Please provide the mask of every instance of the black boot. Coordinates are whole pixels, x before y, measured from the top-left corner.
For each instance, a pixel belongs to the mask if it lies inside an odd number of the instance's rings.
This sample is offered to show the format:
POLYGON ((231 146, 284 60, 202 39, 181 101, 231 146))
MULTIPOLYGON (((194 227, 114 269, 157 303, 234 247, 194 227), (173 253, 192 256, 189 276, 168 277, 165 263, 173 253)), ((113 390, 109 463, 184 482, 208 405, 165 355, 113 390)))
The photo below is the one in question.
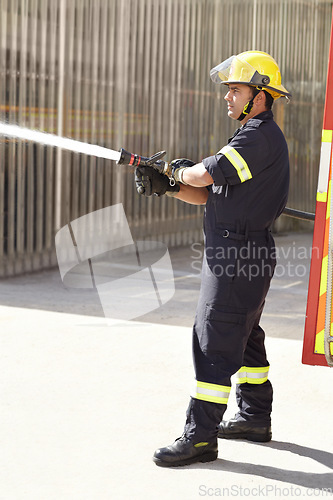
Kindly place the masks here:
POLYGON ((218 435, 219 438, 230 439, 244 439, 255 442, 267 442, 271 440, 272 436, 271 425, 267 424, 261 427, 257 422, 244 421, 238 420, 234 418, 227 421, 222 421, 219 426, 218 435))
POLYGON ((177 439, 172 445, 162 448, 156 450, 153 457, 153 461, 159 466, 166 467, 172 467, 188 465, 198 462, 208 462, 216 460, 218 455, 217 438, 212 442, 203 442, 195 443, 184 435, 177 439))

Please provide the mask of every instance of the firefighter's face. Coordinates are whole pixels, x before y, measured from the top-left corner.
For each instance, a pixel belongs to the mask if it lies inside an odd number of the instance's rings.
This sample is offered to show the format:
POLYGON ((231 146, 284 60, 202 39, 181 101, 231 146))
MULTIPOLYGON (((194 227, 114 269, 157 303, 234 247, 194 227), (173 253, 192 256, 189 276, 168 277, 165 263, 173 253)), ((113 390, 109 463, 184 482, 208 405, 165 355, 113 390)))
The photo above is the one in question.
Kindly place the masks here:
POLYGON ((233 119, 237 120, 243 111, 245 105, 252 99, 253 95, 252 89, 248 85, 242 84, 228 84, 228 91, 224 98, 227 102, 228 108, 228 116, 233 119))

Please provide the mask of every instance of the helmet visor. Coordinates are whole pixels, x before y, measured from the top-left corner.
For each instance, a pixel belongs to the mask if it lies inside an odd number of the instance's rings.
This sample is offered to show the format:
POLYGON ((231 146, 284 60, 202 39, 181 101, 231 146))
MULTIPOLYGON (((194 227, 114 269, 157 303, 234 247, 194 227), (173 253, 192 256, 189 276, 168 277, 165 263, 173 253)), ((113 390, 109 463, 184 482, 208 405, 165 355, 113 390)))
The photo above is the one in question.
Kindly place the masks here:
POLYGON ((229 77, 231 68, 232 62, 236 56, 233 55, 210 70, 210 77, 213 82, 217 84, 223 83, 227 81, 229 77))
POLYGON ((234 82, 255 85, 267 85, 271 79, 266 75, 260 75, 256 69, 252 65, 236 56, 231 56, 212 69, 210 73, 211 80, 215 83, 219 83, 234 82))

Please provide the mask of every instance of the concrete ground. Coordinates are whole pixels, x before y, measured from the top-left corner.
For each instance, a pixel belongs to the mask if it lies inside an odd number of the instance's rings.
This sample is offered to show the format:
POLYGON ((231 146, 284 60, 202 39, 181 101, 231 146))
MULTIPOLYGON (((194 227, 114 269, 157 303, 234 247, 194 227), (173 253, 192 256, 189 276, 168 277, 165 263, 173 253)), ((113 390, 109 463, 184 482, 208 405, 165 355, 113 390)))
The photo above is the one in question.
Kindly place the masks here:
MULTIPOLYGON (((0 400, 0 500, 62 500, 161 499, 192 500, 198 498, 333 496, 333 461, 332 402, 333 368, 302 365, 301 360, 312 235, 291 234, 277 237, 279 262, 267 301, 262 323, 267 335, 267 352, 271 364, 270 377, 274 387, 273 439, 270 443, 258 444, 242 441, 219 441, 219 458, 216 462, 172 469, 156 468, 151 458, 156 448, 170 444, 181 435, 193 377, 191 354, 191 329, 199 287, 199 246, 170 250, 176 287, 175 295, 167 304, 135 321, 106 321, 97 295, 94 291, 67 289, 62 285, 58 269, 4 280, 0 284, 1 357, 0 400)), ((226 417, 232 416, 237 409, 232 392, 226 417)))

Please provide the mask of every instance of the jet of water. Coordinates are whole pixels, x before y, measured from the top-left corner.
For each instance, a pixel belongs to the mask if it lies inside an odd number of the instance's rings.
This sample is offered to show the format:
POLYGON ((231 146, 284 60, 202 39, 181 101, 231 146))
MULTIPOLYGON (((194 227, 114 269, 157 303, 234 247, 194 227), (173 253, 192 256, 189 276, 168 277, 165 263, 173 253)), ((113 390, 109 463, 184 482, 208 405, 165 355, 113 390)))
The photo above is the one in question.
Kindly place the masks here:
POLYGON ((63 137, 18 126, 0 122, 0 136, 11 137, 31 141, 48 146, 52 146, 71 151, 84 154, 117 161, 119 160, 121 153, 111 149, 63 137))

